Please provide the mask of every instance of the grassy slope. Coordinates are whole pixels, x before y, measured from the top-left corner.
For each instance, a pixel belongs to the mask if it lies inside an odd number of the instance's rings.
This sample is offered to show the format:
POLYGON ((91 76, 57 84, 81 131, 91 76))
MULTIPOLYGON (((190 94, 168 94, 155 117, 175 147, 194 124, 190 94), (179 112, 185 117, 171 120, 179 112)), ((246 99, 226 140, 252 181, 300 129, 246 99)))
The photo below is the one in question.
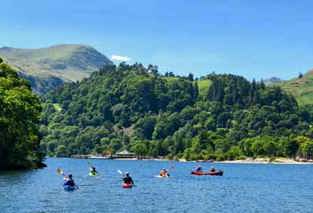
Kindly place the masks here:
POLYGON ((277 85, 281 86, 284 90, 294 95, 300 105, 302 105, 313 104, 313 71, 311 71, 307 73, 301 78, 297 78, 277 84, 277 85))
MULTIPOLYGON (((198 85, 199 89, 199 95, 202 97, 206 95, 207 94, 212 82, 210 81, 212 80, 206 79, 199 79, 201 80, 197 80, 198 85)), ((164 77, 167 81, 174 81, 179 79, 176 77, 164 77)))
POLYGON ((201 79, 203 80, 199 80, 197 81, 199 89, 199 95, 201 96, 205 96, 208 92, 208 90, 212 82, 210 81, 212 80, 206 79, 201 79))
MULTIPOLYGON (((207 95, 208 91, 209 88, 212 82, 210 81, 212 80, 206 79, 199 79, 201 80, 197 80, 199 91, 199 95, 202 97, 207 95)), ((176 77, 163 77, 168 81, 174 81, 179 79, 176 77)))

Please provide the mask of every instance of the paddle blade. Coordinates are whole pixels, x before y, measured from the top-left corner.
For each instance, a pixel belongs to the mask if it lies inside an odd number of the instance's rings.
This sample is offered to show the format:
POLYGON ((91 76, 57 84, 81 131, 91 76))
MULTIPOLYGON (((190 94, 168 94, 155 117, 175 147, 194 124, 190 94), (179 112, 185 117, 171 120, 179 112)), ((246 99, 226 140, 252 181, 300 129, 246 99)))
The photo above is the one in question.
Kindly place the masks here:
POLYGON ((57 174, 62 175, 64 174, 64 172, 61 168, 57 168, 57 174))
POLYGON ((122 175, 123 175, 123 172, 121 170, 117 170, 118 173, 122 175))

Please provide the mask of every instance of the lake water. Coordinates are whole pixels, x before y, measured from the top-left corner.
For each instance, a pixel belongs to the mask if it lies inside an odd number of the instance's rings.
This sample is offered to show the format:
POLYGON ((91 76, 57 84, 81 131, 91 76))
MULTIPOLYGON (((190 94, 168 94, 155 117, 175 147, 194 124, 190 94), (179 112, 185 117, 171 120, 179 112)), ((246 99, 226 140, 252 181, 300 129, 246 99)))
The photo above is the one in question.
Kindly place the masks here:
MULTIPOLYGON (((184 163, 175 162, 143 161, 95 160, 90 160, 98 169, 101 175, 96 177, 88 177, 88 160, 50 158, 46 160, 48 167, 44 169, 20 172, 0 172, 0 213, 15 212, 50 212, 79 212, 83 213, 96 212, 125 212, 129 213, 144 212, 313 212, 313 165, 274 165, 268 164, 264 165, 232 164, 214 164, 216 168, 224 169, 224 177, 196 176, 190 176, 191 169, 199 163, 188 162, 184 163), (55 172, 58 167, 64 168, 64 170, 73 174, 75 180, 80 187, 76 192, 65 192, 62 187, 62 177, 55 172), (121 178, 117 170, 130 171, 137 186, 131 189, 122 189, 121 184, 121 178), (162 167, 173 167, 170 178, 166 179, 154 177, 162 167)), ((200 163, 204 167, 209 169, 212 163, 200 163)))

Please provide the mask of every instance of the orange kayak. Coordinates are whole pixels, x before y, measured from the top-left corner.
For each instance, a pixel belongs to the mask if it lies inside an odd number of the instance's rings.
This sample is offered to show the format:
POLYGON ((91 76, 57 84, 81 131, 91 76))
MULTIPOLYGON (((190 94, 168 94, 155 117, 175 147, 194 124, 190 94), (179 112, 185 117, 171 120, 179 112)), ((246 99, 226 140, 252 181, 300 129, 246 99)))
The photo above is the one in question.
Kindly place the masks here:
POLYGON ((132 188, 133 186, 133 184, 129 183, 123 183, 122 186, 124 188, 132 188))

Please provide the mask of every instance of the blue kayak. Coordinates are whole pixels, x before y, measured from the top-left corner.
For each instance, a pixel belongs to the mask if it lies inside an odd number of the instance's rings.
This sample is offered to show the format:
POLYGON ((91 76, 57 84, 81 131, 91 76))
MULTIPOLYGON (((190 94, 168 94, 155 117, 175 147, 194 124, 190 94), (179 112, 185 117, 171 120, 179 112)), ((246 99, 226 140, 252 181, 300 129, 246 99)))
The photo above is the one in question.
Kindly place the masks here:
POLYGON ((77 189, 77 187, 75 186, 63 185, 64 190, 67 191, 73 191, 77 189))

